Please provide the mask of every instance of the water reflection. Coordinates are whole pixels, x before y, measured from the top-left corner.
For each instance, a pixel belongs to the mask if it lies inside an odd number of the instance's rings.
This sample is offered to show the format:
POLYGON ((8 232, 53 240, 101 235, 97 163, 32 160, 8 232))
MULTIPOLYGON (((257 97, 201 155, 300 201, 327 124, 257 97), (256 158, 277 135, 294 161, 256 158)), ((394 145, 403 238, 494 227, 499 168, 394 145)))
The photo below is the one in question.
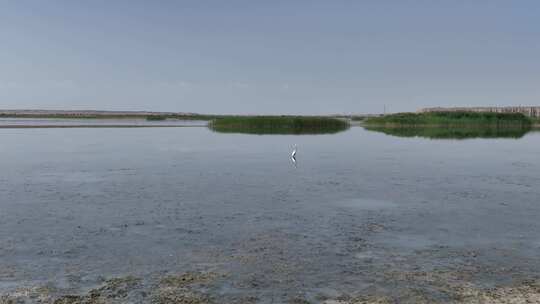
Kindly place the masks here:
POLYGON ((424 126, 408 127, 395 127, 373 126, 367 126, 364 128, 370 131, 380 132, 388 135, 400 137, 419 137, 433 139, 455 139, 490 138, 508 138, 519 139, 532 130, 531 128, 525 127, 499 127, 495 126, 477 127, 428 127, 424 126))

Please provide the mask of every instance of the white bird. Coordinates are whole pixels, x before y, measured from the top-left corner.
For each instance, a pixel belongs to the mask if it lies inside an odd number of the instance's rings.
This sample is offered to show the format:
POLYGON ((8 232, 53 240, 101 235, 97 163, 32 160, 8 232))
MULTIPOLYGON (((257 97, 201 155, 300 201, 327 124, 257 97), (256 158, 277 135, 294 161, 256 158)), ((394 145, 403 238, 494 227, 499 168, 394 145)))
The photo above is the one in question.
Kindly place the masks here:
POLYGON ((293 162, 296 162, 297 146, 295 145, 294 144, 294 148, 291 155, 291 160, 292 158, 293 162))

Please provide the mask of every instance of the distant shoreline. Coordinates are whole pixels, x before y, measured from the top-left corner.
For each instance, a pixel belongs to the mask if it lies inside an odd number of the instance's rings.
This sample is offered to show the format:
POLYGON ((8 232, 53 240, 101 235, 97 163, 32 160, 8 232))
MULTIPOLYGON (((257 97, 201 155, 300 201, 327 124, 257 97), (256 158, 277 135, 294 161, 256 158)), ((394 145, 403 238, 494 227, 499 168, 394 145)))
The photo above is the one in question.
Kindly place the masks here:
POLYGON ((4 117, 5 118, 73 118, 108 119, 139 118, 144 119, 148 117, 157 117, 161 116, 170 117, 200 117, 205 116, 196 113, 174 112, 164 112, 142 111, 111 111, 89 110, 76 111, 74 110, 0 110, 0 118, 4 117))
POLYGON ((267 114, 208 114, 185 112, 167 112, 145 111, 113 111, 91 110, 37 110, 33 109, 21 110, 0 110, 0 118, 63 118, 113 119, 121 119, 138 118, 145 119, 151 117, 161 117, 174 119, 199 120, 210 120, 218 118, 243 117, 323 117, 346 118, 350 119, 357 118, 362 118, 381 116, 380 114, 337 114, 315 115, 294 115, 290 114, 286 115, 276 114, 271 115, 267 114))
POLYGON ((206 127, 206 125, 0 125, 0 129, 55 129, 60 128, 64 129, 73 128, 176 128, 199 127, 206 127))

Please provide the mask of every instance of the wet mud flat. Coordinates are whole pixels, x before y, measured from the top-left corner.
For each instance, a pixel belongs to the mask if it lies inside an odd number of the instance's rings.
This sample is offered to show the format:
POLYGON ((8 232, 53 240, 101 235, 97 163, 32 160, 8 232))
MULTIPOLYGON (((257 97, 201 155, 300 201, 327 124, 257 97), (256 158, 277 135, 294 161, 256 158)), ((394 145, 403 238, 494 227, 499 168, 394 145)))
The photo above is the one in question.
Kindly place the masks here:
MULTIPOLYGON (((83 294, 69 295, 53 295, 57 292, 53 289, 46 287, 19 290, 10 294, 4 295, 0 298, 1 303, 34 303, 72 304, 125 303, 169 303, 192 304, 227 303, 258 303, 259 299, 255 296, 227 298, 220 295, 214 295, 205 291, 214 283, 203 279, 210 274, 185 274, 179 276, 167 277, 156 283, 146 283, 141 278, 130 277, 116 278, 105 281, 101 286, 83 294)), ((440 289, 445 291, 452 299, 446 303, 540 303, 540 285, 536 282, 526 282, 520 285, 481 290, 465 284, 445 283, 446 281, 431 281, 440 289)), ((376 295, 358 296, 342 296, 335 299, 327 299, 322 295, 315 302, 329 304, 375 304, 398 303, 438 303, 425 296, 420 290, 411 290, 398 297, 393 297, 376 295)), ((302 304, 315 303, 299 296, 279 303, 302 304)), ((426 279, 434 280, 429 274, 422 274, 426 279)), ((447 280, 451 278, 439 278, 443 280, 447 280)))
POLYGON ((426 141, 400 141, 401 150, 395 151, 396 138, 374 133, 372 138, 360 129, 326 137, 303 137, 297 167, 289 163, 289 149, 299 138, 246 136, 214 134, 203 128, 176 128, 172 129, 99 129, 10 131, 3 134, 0 185, 0 303, 314 303, 335 304, 384 303, 539 303, 540 285, 540 207, 538 203, 540 178, 536 138, 525 137, 518 142, 491 142, 487 153, 481 142, 469 141, 449 144, 426 141), (378 146, 363 145, 381 140, 378 146))
MULTIPOLYGON (((138 252, 134 260, 132 247, 115 257, 90 252, 93 240, 86 240, 89 246, 68 246, 37 253, 44 257, 30 265, 2 262, 0 303, 89 303, 209 303, 321 303, 325 304, 416 303, 540 303, 540 279, 537 274, 538 260, 506 247, 462 247, 433 245, 405 234, 392 239, 388 235, 400 235, 401 229, 395 218, 374 209, 373 201, 365 203, 365 216, 336 212, 320 230, 315 230, 315 214, 305 217, 287 213, 280 216, 272 215, 267 220, 290 221, 295 225, 308 225, 304 229, 268 228, 240 237, 231 237, 224 244, 214 240, 192 244, 187 251, 180 246, 174 250, 159 249, 156 258, 138 252), (310 230, 318 231, 315 236, 310 230)), ((191 223, 189 228, 173 225, 165 219, 155 223, 132 221, 106 228, 91 233, 115 236, 111 241, 122 243, 124 238, 145 235, 141 232, 147 229, 160 231, 163 237, 154 244, 156 250, 164 240, 167 246, 185 239, 200 240, 208 233, 220 234, 203 228, 216 221, 216 226, 228 230, 225 220, 233 220, 239 216, 226 217, 222 221, 203 216, 201 226, 191 223)), ((10 249, 3 246, 3 255, 10 249)), ((153 238, 160 238, 157 233, 152 233, 153 238)), ((138 242, 134 237, 129 242, 138 242)))
MULTIPOLYGON (((507 285, 487 288, 478 286, 469 280, 472 274, 468 271, 454 272, 410 272, 390 271, 383 274, 387 283, 386 287, 379 290, 371 288, 367 291, 336 296, 330 296, 323 292, 307 294, 303 292, 293 293, 265 299, 258 292, 237 290, 233 292, 227 287, 228 292, 223 292, 223 286, 230 286, 228 274, 207 272, 160 275, 141 277, 129 276, 105 279, 99 284, 85 291, 71 292, 56 288, 53 284, 36 287, 22 287, 0 295, 0 303, 41 303, 64 304, 135 303, 168 303, 191 304, 232 303, 278 303, 301 304, 313 303, 336 304, 436 303, 540 303, 540 281, 526 280, 507 285)), ((258 285, 256 275, 251 284, 258 285)))

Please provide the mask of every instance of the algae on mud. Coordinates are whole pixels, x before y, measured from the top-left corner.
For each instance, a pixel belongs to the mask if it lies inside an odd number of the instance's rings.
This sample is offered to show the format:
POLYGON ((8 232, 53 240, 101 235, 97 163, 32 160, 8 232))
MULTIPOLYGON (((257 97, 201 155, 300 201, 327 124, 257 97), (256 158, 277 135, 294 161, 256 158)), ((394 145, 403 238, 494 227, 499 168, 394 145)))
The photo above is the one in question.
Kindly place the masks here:
MULTIPOLYGON (((174 276, 158 281, 131 276, 114 278, 107 280, 97 287, 85 292, 71 293, 46 286, 23 289, 13 293, 0 294, 0 303, 85 304, 114 304, 127 303, 182 304, 241 303, 249 304, 260 303, 262 299, 256 296, 245 296, 230 294, 216 294, 215 291, 222 282, 214 280, 220 276, 216 274, 194 273, 174 276)), ((468 280, 466 273, 443 272, 434 270, 429 272, 420 271, 414 272, 391 272, 386 274, 387 280, 399 286, 405 284, 410 286, 397 292, 376 289, 355 294, 347 294, 331 297, 322 296, 310 297, 300 294, 282 303, 297 304, 379 304, 402 303, 431 303, 435 304, 452 303, 458 304, 487 303, 497 304, 510 303, 540 303, 540 282, 536 280, 528 280, 512 284, 495 286, 490 288, 475 285, 468 280)))
POLYGON ((340 119, 328 117, 287 116, 255 116, 247 117, 235 116, 228 117, 218 118, 211 121, 209 125, 210 129, 216 132, 225 133, 264 134, 276 134, 283 135, 290 134, 294 135, 307 134, 331 134, 340 132, 348 129, 350 125, 347 121, 340 119))

